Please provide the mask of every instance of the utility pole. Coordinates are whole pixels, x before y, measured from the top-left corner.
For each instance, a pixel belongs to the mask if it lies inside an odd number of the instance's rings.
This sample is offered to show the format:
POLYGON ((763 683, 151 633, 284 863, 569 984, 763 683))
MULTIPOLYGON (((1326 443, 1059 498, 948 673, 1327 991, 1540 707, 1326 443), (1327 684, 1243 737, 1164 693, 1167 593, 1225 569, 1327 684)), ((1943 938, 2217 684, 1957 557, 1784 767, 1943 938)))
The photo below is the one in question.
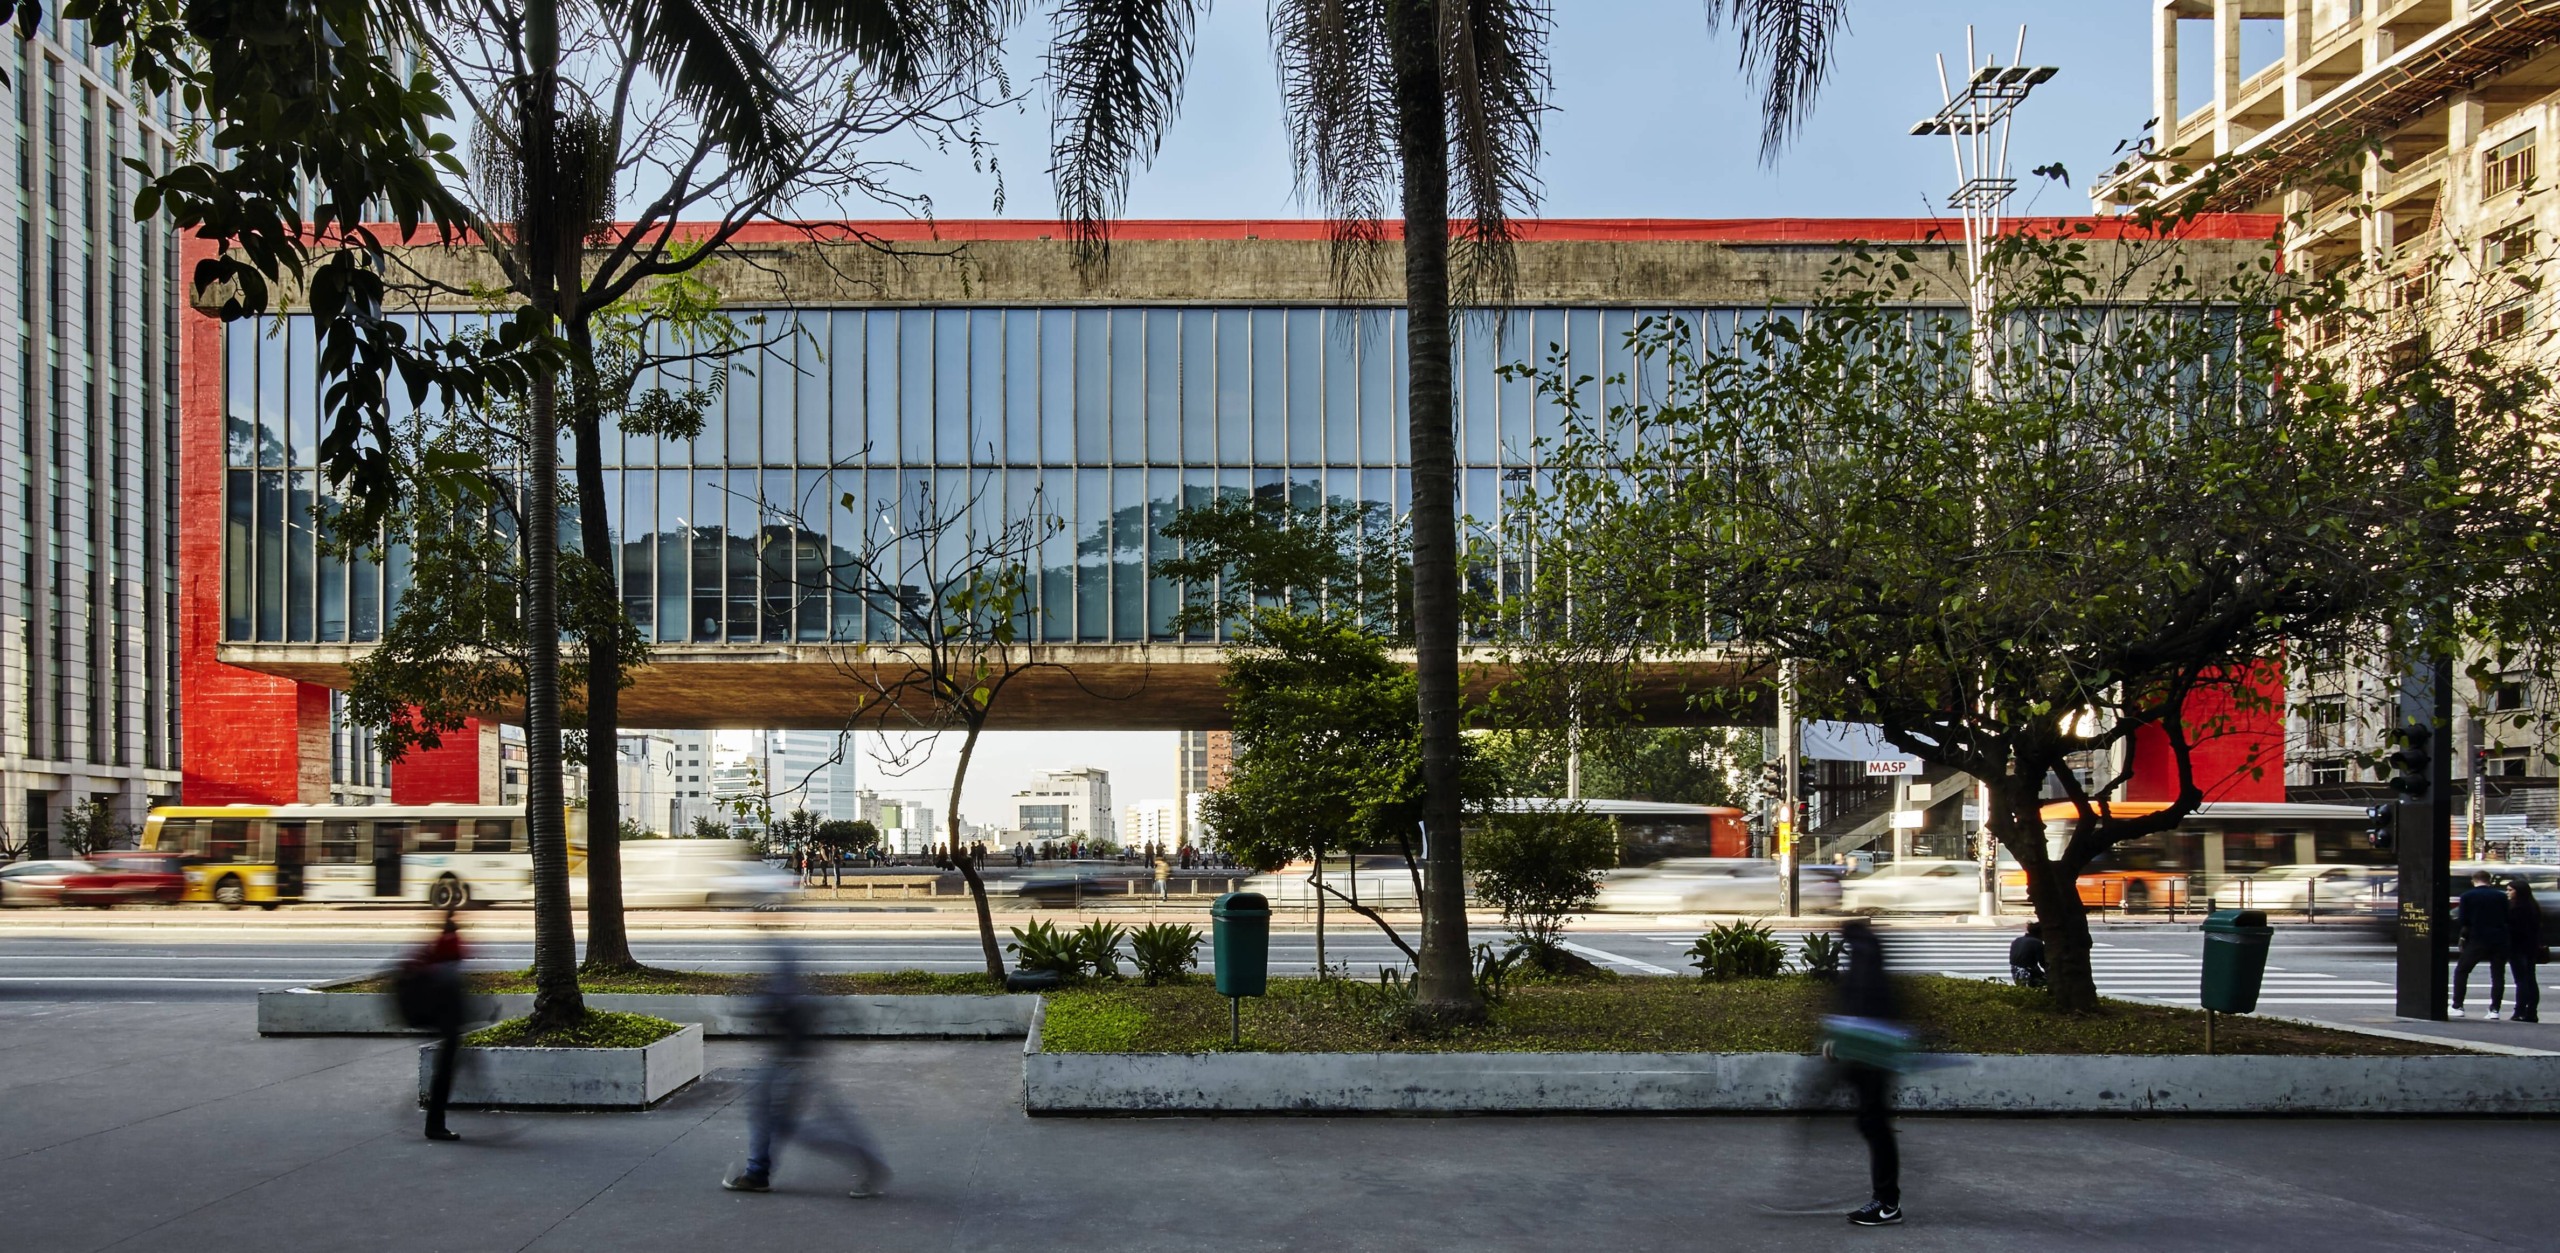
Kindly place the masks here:
POLYGON ((2452 666, 2448 657, 2414 658, 2401 675, 2394 737, 2399 746, 2390 758, 2397 768, 2393 784, 2397 796, 2393 826, 2399 874, 2395 1014, 2406 1018, 2445 1021, 2450 989, 2446 908, 2452 889, 2450 863, 2453 799, 2450 783, 2452 666))
POLYGON ((1791 918, 1801 915, 1798 825, 1802 816, 1801 771, 1801 731, 1797 708, 1799 672, 1797 662, 1791 659, 1781 662, 1778 684, 1778 736, 1782 767, 1782 780, 1778 813, 1772 825, 1773 839, 1780 866, 1785 914, 1791 918))

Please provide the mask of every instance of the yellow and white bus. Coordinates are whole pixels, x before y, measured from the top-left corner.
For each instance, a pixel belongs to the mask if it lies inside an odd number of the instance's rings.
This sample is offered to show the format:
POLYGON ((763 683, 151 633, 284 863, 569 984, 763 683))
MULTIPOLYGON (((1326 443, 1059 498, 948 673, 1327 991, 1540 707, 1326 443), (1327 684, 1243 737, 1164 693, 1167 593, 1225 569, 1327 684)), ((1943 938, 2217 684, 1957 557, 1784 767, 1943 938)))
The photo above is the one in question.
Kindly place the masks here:
MULTIPOLYGON (((438 908, 532 899, 531 866, 522 807, 441 804, 420 806, 294 805, 155 808, 146 818, 142 847, 179 854, 185 878, 182 900, 273 909, 289 901, 422 903, 438 908)), ((571 873, 581 869, 584 814, 569 813, 571 873)))

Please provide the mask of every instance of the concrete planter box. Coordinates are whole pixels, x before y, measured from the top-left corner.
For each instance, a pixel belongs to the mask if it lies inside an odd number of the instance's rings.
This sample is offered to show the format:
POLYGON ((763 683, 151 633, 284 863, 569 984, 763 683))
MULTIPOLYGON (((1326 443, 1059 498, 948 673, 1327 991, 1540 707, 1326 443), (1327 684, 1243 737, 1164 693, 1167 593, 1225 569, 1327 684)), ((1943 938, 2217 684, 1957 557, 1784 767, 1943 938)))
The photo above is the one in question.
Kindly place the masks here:
MULTIPOLYGON (((1013 1038, 1029 1029, 1038 997, 1026 994, 942 995, 879 994, 813 996, 815 1033, 823 1036, 857 1038, 1013 1038)), ((264 1035, 422 1035, 401 1023, 394 998, 388 994, 328 992, 302 988, 258 994, 258 1031, 264 1035)), ((751 997, 722 995, 590 994, 583 999, 591 1009, 643 1014, 701 1026, 709 1036, 753 1036, 761 1033, 751 997)), ((530 1012, 530 993, 474 997, 477 1024, 530 1012)))
MULTIPOLYGON (((640 1048, 467 1048, 456 1070, 450 1102, 453 1106, 504 1109, 646 1109, 702 1076, 704 1028, 689 1023, 676 1032, 640 1048)), ((436 1045, 419 1046, 418 1091, 423 1105, 431 1080, 436 1045)))
MULTIPOLYGON (((1024 1058, 1025 1111, 1036 1115, 1670 1113, 1768 1113, 1824 1105, 1819 1060, 1793 1054, 1563 1053, 1349 1053, 1078 1054, 1041 1052, 1035 1027, 1024 1058)), ((2560 1114, 2560 1057, 2456 1055, 2408 1057, 2100 1056, 1950 1056, 1901 1080, 1896 1105, 1907 1112, 1948 1114, 2289 1115, 2560 1114)))

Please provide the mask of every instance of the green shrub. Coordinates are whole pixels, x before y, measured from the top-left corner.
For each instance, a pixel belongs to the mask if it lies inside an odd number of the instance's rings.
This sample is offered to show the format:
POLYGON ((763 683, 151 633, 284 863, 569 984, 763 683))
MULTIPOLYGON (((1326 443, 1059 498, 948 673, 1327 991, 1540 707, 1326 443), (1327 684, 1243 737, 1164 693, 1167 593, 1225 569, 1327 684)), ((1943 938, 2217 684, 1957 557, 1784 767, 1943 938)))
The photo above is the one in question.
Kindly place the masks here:
POLYGON ((1122 925, 1097 921, 1082 926, 1070 937, 1079 971, 1097 978, 1119 979, 1120 944, 1127 931, 1122 925))
POLYGON ((1077 938, 1062 933, 1046 919, 1035 919, 1026 926, 1011 928, 1014 941, 1006 945, 1007 950, 1016 954, 1018 968, 1027 972, 1051 972, 1063 979, 1073 979, 1082 972, 1081 947, 1077 938))
POLYGON ((1587 909, 1595 898, 1602 871, 1618 863, 1616 831, 1608 820, 1571 804, 1563 808, 1484 814, 1466 836, 1465 855, 1477 896, 1498 909, 1517 942, 1541 969, 1553 971, 1562 967, 1560 942, 1566 916, 1587 909))
POLYGON ((510 1018, 464 1036, 464 1044, 475 1047, 542 1047, 616 1049, 642 1047, 681 1030, 680 1024, 642 1014, 590 1010, 578 1025, 568 1030, 537 1034, 530 1029, 529 1018, 510 1018))
POLYGON ((1533 951, 1527 942, 1516 943, 1498 952, 1488 943, 1480 942, 1473 947, 1474 981, 1479 995, 1489 1004, 1499 1003, 1505 994, 1509 978, 1533 951))
POLYGON ((1686 951, 1703 978, 1714 981, 1776 978, 1787 960, 1785 948, 1765 925, 1738 920, 1713 927, 1686 951))
POLYGON ((1829 932, 1807 932, 1802 939, 1797 954, 1798 962, 1805 972, 1821 979, 1837 979, 1845 952, 1845 946, 1838 936, 1829 932))
POLYGON ((1149 985, 1177 979, 1197 964, 1197 947, 1202 936, 1196 927, 1185 924, 1157 923, 1135 930, 1129 937, 1134 962, 1142 979, 1149 985))

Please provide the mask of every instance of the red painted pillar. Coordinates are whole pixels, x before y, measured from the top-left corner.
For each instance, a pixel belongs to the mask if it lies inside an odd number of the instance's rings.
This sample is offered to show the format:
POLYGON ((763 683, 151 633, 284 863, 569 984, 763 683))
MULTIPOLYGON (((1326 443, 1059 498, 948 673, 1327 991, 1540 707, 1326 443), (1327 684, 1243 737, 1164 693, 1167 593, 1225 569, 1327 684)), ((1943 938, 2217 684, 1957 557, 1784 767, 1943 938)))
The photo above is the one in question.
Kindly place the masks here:
POLYGON ((438 748, 413 750, 390 768, 390 797, 393 804, 408 805, 440 803, 498 804, 494 728, 475 720, 467 720, 460 729, 443 734, 438 748))
MULTIPOLYGON (((224 497, 224 331, 220 319, 188 308, 181 314, 180 517, 180 660, 182 800, 197 805, 323 801, 328 797, 328 690, 221 664, 224 497)), ((189 238, 183 246, 187 273, 213 250, 208 241, 189 238)))

